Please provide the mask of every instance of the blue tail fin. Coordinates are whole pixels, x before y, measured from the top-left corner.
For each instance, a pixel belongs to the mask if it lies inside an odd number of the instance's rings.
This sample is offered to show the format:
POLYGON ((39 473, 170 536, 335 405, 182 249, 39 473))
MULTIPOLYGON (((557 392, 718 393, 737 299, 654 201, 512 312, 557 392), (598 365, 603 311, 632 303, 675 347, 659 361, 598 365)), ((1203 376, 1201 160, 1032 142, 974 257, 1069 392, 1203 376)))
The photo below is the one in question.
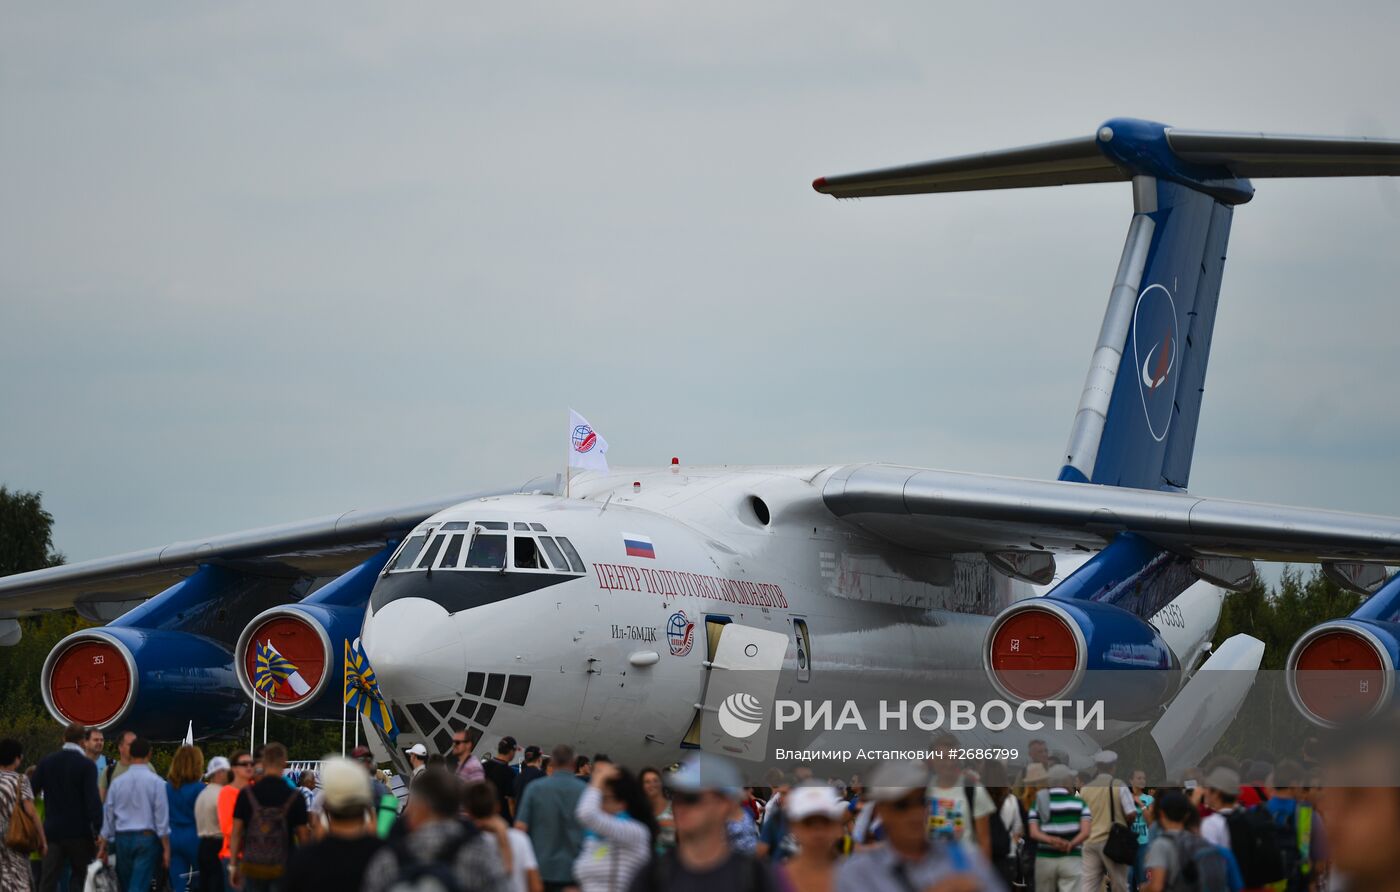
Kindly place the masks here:
POLYGON ((1132 182, 1135 210, 1059 476, 1060 480, 1152 489, 1185 489, 1188 482, 1233 207, 1251 199, 1254 189, 1247 177, 1287 177, 1400 175, 1400 141, 1186 131, 1136 119, 1113 119, 1090 137, 815 180, 815 190, 840 198, 1126 181, 1132 182))
POLYGON ((1173 182, 1147 177, 1134 179, 1135 212, 1075 421, 1059 479, 1130 487, 1183 489, 1187 487, 1233 208, 1210 195, 1173 182))

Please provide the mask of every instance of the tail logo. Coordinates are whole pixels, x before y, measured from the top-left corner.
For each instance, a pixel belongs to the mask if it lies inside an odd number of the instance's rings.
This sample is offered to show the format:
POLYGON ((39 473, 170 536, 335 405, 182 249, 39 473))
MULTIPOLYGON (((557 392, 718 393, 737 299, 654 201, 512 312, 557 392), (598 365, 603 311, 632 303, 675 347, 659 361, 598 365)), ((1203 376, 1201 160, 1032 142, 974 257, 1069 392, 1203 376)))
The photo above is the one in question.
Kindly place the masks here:
POLYGON ((1154 440, 1161 443, 1166 437, 1174 412, 1175 386, 1171 384, 1171 375, 1178 364, 1179 340, 1176 308, 1170 291, 1160 284, 1153 284, 1143 290, 1138 299, 1133 322, 1133 344, 1135 363, 1138 370, 1139 388, 1148 429, 1154 440))

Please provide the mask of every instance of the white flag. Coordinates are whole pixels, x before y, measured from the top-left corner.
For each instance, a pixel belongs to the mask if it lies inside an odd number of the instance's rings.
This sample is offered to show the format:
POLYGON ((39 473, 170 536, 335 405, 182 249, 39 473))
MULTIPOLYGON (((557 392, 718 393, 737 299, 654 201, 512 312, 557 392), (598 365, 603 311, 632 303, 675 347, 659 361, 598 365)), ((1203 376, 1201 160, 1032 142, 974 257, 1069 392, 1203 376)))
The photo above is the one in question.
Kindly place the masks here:
POLYGON ((183 745, 189 746, 193 746, 195 742, 194 738, 193 725, 192 720, 188 724, 187 732, 183 740, 183 745))
POLYGON ((608 443, 591 425, 583 416, 571 409, 570 414, 569 467, 603 471, 608 472, 606 457, 608 443))

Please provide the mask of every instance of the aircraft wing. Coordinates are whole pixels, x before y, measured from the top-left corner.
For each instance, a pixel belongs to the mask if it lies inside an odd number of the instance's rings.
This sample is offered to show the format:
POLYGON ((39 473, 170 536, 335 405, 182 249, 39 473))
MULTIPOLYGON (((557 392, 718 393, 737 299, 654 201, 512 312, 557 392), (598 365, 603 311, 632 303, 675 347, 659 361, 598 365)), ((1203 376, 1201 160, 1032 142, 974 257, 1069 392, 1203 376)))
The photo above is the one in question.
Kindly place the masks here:
POLYGON ((1040 549, 1052 551, 1098 550, 1121 531, 1132 531, 1173 550, 1192 556, 1224 556, 1273 561, 1314 562, 1366 561, 1392 564, 1400 562, 1400 518, 1218 499, 1180 493, 1071 482, 1033 480, 875 464, 840 467, 824 484, 823 499, 827 509, 873 534, 906 547, 935 553, 1040 549))
POLYGON ((220 564, 262 576, 287 578, 333 576, 345 572, 428 517, 448 507, 476 498, 522 490, 511 489, 461 494, 373 509, 358 509, 291 523, 179 542, 151 549, 0 577, 0 616, 14 616, 44 609, 63 609, 91 602, 124 602, 148 598, 190 575, 201 564, 220 564))

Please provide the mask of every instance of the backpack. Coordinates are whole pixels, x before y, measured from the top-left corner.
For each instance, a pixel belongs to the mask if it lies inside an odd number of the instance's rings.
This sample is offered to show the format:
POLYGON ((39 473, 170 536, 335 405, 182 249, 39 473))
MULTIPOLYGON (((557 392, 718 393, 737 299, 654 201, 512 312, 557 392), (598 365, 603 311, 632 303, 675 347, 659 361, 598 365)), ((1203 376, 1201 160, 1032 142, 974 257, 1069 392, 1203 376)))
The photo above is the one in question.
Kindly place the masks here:
MULTIPOLYGON (((1002 865, 1008 862, 1010 858, 1011 837, 1000 816, 1000 809, 998 805, 989 816, 989 832, 991 844, 991 859, 994 865, 1002 865)), ((968 785, 963 787, 969 813, 967 818, 972 837, 976 842, 976 821, 974 815, 977 787, 968 785)))
POLYGON ((1311 840, 1312 822, 1315 818, 1311 806, 1298 803, 1290 814, 1275 818, 1276 838, 1289 888, 1306 888, 1311 870, 1311 854, 1308 850, 1311 840))
POLYGON ((1225 815, 1230 841, 1230 848, 1238 864, 1245 886, 1250 888, 1268 885, 1286 878, 1283 854, 1278 842, 1276 826, 1270 814, 1258 807, 1244 810, 1236 809, 1225 815))
POLYGON ((288 815, 291 808, 301 798, 291 789, 281 806, 266 806, 259 802, 250 787, 244 791, 250 802, 250 819, 246 824, 240 872, 253 879, 277 879, 283 875, 290 855, 288 815))
POLYGON ((1163 838, 1170 840, 1177 854, 1180 867, 1179 874, 1168 883, 1167 892, 1229 892, 1229 872, 1225 856, 1219 849, 1195 834, 1187 831, 1167 833, 1163 838))
POLYGON ((390 846, 398 866, 398 875, 388 888, 390 892, 461 892, 464 888, 456 873, 456 864, 458 853, 473 837, 474 833, 464 832, 445 842, 431 859, 421 861, 408 849, 406 838, 396 839, 390 846))

